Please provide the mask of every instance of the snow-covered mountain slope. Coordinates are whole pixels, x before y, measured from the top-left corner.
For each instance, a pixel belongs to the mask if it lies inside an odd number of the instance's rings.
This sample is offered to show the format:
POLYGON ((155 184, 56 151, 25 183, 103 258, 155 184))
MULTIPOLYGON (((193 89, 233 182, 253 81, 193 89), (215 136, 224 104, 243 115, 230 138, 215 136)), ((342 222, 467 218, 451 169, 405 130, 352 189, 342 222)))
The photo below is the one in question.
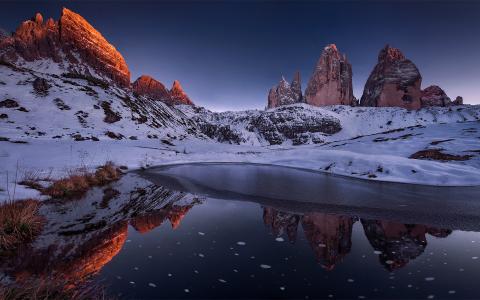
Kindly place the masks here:
POLYGON ((71 139, 79 141, 86 140, 120 139, 170 139, 183 138, 188 135, 197 137, 196 126, 180 111, 159 101, 151 101, 134 95, 127 89, 123 89, 96 77, 67 73, 58 74, 47 72, 41 72, 4 63, 0 68, 0 136, 15 141, 19 141, 31 139, 71 139))
POLYGON ((367 179, 439 185, 480 185, 480 171, 479 158, 480 106, 434 107, 411 111, 399 108, 352 107, 344 106, 315 107, 304 104, 289 105, 263 111, 257 110, 215 113, 201 107, 185 106, 169 106, 161 102, 135 96, 128 88, 122 88, 100 77, 65 72, 60 65, 34 63, 17 66, 6 63, 0 65, 0 164, 2 168, 0 175, 0 199, 11 198, 14 192, 18 198, 37 197, 39 193, 15 185, 25 174, 36 173, 59 177, 80 166, 92 168, 111 160, 117 164, 135 168, 166 164, 192 162, 238 162, 263 163, 300 168, 367 179), (419 159, 409 158, 415 153, 419 159))
POLYGON ((409 110, 391 107, 386 108, 338 106, 315 107, 305 104, 296 104, 263 111, 255 110, 236 112, 212 112, 203 108, 186 106, 178 106, 188 117, 196 122, 200 131, 211 138, 220 142, 236 144, 259 145, 289 145, 318 144, 379 133, 412 126, 473 121, 480 120, 480 106, 431 107, 419 110, 409 110))

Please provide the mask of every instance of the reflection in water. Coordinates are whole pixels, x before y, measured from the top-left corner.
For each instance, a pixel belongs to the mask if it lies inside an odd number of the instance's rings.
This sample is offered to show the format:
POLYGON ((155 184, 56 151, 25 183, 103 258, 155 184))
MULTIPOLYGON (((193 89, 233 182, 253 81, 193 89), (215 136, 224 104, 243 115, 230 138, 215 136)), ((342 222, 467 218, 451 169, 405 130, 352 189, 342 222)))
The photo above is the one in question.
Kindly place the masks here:
POLYGON ((339 262, 351 251, 351 240, 353 220, 349 217, 344 217, 319 213, 308 213, 303 216, 302 225, 305 235, 318 260, 326 270, 332 270, 338 262, 339 262))
POLYGON ((411 260, 421 255, 427 245, 426 234, 428 233, 437 237, 447 237, 452 230, 431 228, 423 225, 402 224, 389 221, 369 220, 361 220, 366 235, 370 243, 375 250, 381 252, 379 256, 380 262, 389 270, 394 270, 405 266, 411 260))
POLYGON ((13 256, 0 261, 0 274, 11 278, 18 282, 24 282, 40 278, 78 285, 94 276, 121 251, 127 239, 129 223, 139 232, 145 233, 162 224, 163 220, 168 219, 174 229, 178 227, 185 214, 196 204, 201 202, 193 195, 169 190, 146 181, 127 175, 120 181, 114 184, 117 192, 115 197, 106 202, 104 195, 110 187, 104 190, 98 189, 92 191, 83 199, 67 203, 45 202, 41 209, 42 214, 46 215, 47 223, 42 233, 34 243, 27 248, 20 251, 13 256))
MULTIPOLYGON (((103 202, 105 190, 97 189, 92 191, 82 200, 62 204, 51 202, 44 203, 42 210, 47 219, 46 228, 35 243, 6 260, 1 261, 0 272, 14 280, 20 282, 34 278, 60 278, 71 283, 79 284, 95 275, 121 251, 127 239, 129 225, 142 234, 147 234, 168 220, 174 230, 178 228, 183 219, 194 206, 203 203, 194 195, 183 192, 173 191, 154 184, 135 175, 127 175, 112 186, 117 192, 114 197, 103 202)), ((354 217, 327 214, 320 211, 292 212, 284 211, 277 207, 263 205, 263 221, 276 237, 285 235, 292 244, 296 243, 298 231, 303 229, 303 233, 319 264, 326 270, 333 270, 352 250, 352 227, 358 219, 354 217)), ((380 263, 389 271, 404 267, 411 260, 421 255, 427 245, 426 234, 438 237, 447 237, 452 230, 434 228, 423 225, 412 225, 389 221, 360 219, 367 240, 375 251, 379 253, 380 263)))
MULTIPOLYGON (((275 236, 280 236, 286 232, 290 241, 296 241, 299 222, 318 262, 327 270, 332 270, 351 250, 352 229, 356 219, 351 217, 313 212, 301 215, 279 211, 271 207, 263 207, 263 217, 265 225, 271 229, 275 236)), ((441 229, 430 227, 424 225, 406 224, 391 221, 373 220, 362 220, 361 221, 366 236, 373 248, 378 253, 381 264, 390 271, 404 267, 408 262, 422 254, 427 244, 426 234, 441 238, 448 236, 452 231, 448 229, 441 229)))

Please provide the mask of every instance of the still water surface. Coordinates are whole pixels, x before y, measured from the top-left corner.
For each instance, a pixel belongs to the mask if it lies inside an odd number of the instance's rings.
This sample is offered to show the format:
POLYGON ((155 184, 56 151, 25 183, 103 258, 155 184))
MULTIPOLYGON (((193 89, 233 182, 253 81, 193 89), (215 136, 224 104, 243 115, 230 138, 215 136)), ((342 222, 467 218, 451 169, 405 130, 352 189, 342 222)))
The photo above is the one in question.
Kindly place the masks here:
POLYGON ((30 256, 40 258, 54 243, 62 255, 53 256, 40 267, 25 262, 13 272, 38 276, 43 272, 61 272, 79 280, 94 277, 107 287, 108 292, 121 298, 420 298, 480 298, 480 286, 476 283, 480 268, 480 210, 477 203, 479 188, 438 188, 398 184, 375 183, 330 176, 295 169, 256 165, 224 164, 194 164, 165 167, 126 176, 110 188, 118 191, 115 197, 108 199, 111 192, 95 191, 72 207, 45 206, 44 211, 50 218, 49 227, 30 256))

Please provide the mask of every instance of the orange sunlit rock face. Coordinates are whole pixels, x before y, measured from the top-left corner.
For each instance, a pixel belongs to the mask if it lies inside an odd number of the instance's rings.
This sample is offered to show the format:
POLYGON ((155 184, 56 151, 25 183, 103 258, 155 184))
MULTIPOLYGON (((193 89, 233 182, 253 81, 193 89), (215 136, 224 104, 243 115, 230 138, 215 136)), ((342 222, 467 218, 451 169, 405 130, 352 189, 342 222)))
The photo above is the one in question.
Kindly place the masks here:
POLYGON ((0 50, 3 60, 12 61, 22 58, 27 61, 33 61, 38 59, 49 58, 58 63, 62 62, 62 55, 64 55, 69 63, 76 66, 74 71, 88 73, 87 66, 99 73, 109 78, 114 82, 123 87, 128 87, 130 83, 130 73, 127 65, 122 55, 94 28, 81 16, 64 7, 60 20, 56 23, 52 18, 44 22, 42 15, 38 13, 30 20, 24 21, 17 29, 13 36, 0 40, 0 50), (79 70, 77 66, 83 66, 84 70, 79 70))
POLYGON ((77 236, 70 238, 71 242, 66 244, 61 247, 50 248, 45 251, 28 252, 18 256, 18 262, 11 262, 16 266, 14 272, 17 281, 23 281, 33 277, 49 277, 56 278, 70 282, 80 283, 92 275, 98 272, 120 252, 126 240, 128 232, 128 221, 122 221, 102 231, 97 232, 85 240, 86 236, 82 237, 79 241, 77 236))
POLYGON ((180 104, 193 105, 193 103, 188 96, 184 91, 179 81, 175 80, 170 91, 171 96, 173 104, 180 104))
POLYGON ((178 105, 182 104, 187 105, 193 105, 193 103, 183 89, 179 82, 175 80, 171 89, 169 90, 160 82, 151 77, 147 75, 141 75, 132 85, 133 90, 135 94, 147 97, 153 100, 160 101, 164 102, 170 105, 178 105))
POLYGON ((111 77, 114 81, 119 83, 123 86, 128 86, 130 83, 130 73, 127 65, 122 55, 94 28, 81 16, 64 7, 59 23, 59 28, 60 40, 64 49, 69 53, 75 51, 80 54, 81 58, 98 70, 111 77))

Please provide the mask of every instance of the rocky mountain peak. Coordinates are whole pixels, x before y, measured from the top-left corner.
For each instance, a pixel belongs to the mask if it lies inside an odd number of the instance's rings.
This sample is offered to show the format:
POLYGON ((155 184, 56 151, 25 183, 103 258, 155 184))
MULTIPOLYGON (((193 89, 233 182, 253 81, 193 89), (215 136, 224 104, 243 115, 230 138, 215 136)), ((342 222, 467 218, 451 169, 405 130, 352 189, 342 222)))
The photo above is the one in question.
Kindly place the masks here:
POLYGON ((170 105, 176 105, 180 104, 193 105, 193 103, 188 96, 184 91, 179 81, 175 80, 170 90, 167 89, 162 83, 147 75, 142 75, 132 84, 132 88, 135 94, 138 95, 144 96, 153 100, 160 101, 164 102, 170 105))
POLYGON ((34 16, 33 20, 36 24, 41 25, 43 24, 43 17, 40 13, 36 13, 35 18, 34 16))
POLYGON ((181 104, 189 105, 193 105, 193 103, 188 96, 184 91, 183 88, 178 80, 175 80, 173 83, 171 90, 170 88, 170 93, 172 101, 172 104, 176 105, 181 104))
POLYGON ((135 94, 145 96, 154 100, 169 102, 170 100, 170 93, 162 83, 147 75, 142 75, 132 84, 132 88, 135 94))
POLYGON ((335 44, 329 44, 324 49, 315 67, 306 89, 305 93, 306 103, 316 106, 335 105, 351 105, 353 101, 352 70, 351 64, 347 60, 346 55, 342 55, 337 48, 335 44))
POLYGON ((69 56, 70 60, 75 60, 71 52, 77 52, 84 61, 98 71, 106 75, 122 86, 130 86, 130 73, 127 65, 122 55, 106 39, 81 16, 66 8, 63 8, 61 17, 59 23, 59 32, 60 40, 65 51, 69 56))
POLYGON ((83 17, 64 7, 59 22, 49 19, 45 23, 42 15, 38 13, 30 20, 22 22, 13 35, 3 40, 0 44, 0 59, 15 63, 20 58, 28 62, 43 59, 52 59, 68 72, 80 73, 91 76, 90 70, 97 72, 101 76, 106 77, 122 87, 130 86, 130 73, 127 65, 122 55, 94 28, 83 18, 83 17))
POLYGON ((406 59, 402 52, 398 49, 394 48, 387 44, 380 52, 378 57, 378 61, 391 61, 389 62, 397 61, 401 61, 406 59))
POLYGON ((298 102, 302 102, 303 100, 303 98, 301 84, 300 72, 297 71, 295 74, 293 79, 290 85, 291 89, 295 95, 296 98, 298 102))
POLYGON ((384 107, 388 106, 397 107, 401 107, 409 109, 419 109, 421 106, 420 96, 421 98, 421 91, 420 87, 422 78, 419 71, 413 62, 405 58, 401 51, 388 45, 386 45, 380 52, 378 56, 378 61, 367 81, 364 90, 360 103, 363 106, 373 106, 384 107))
POLYGON ((268 99, 267 108, 272 108, 280 106, 292 104, 302 102, 302 94, 300 80, 300 75, 297 71, 291 84, 282 76, 280 81, 278 85, 271 88, 268 95, 268 99))

